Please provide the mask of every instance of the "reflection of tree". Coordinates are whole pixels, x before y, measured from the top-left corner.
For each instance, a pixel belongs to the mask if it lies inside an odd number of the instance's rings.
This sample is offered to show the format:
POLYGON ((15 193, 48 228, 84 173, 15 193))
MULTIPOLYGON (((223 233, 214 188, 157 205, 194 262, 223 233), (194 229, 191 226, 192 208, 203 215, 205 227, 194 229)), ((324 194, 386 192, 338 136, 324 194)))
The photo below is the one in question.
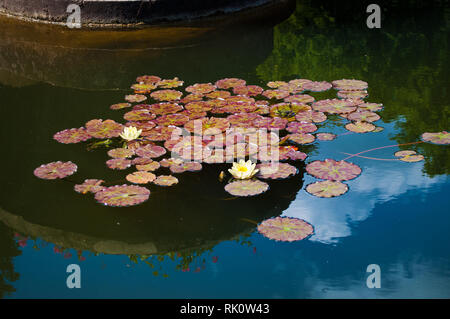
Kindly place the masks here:
POLYGON ((14 287, 8 283, 18 280, 19 276, 14 270, 13 258, 20 255, 21 251, 17 247, 15 242, 13 238, 13 232, 2 223, 0 223, 0 298, 15 291, 14 287))
MULTIPOLYGON (((364 5, 356 4, 353 9, 346 3, 346 9, 331 7, 316 2, 312 3, 298 0, 295 14, 274 29, 274 51, 257 69, 258 76, 264 81, 298 78, 307 78, 315 80, 331 80, 343 78, 357 78, 369 82, 369 101, 381 102, 387 107, 381 114, 385 122, 389 122, 404 119, 396 124, 399 131, 393 138, 399 143, 417 141, 423 132, 448 130, 450 108, 448 101, 448 92, 449 82, 447 72, 449 65, 447 56, 448 48, 448 29, 449 11, 441 8, 422 8, 414 11, 405 9, 393 4, 388 9, 389 18, 383 19, 383 27, 378 30, 371 30, 365 27, 364 5)), ((424 169, 428 175, 450 173, 449 148, 425 144, 420 144, 416 147, 426 158, 424 169)), ((420 5, 411 0, 408 5, 413 8, 420 5)))

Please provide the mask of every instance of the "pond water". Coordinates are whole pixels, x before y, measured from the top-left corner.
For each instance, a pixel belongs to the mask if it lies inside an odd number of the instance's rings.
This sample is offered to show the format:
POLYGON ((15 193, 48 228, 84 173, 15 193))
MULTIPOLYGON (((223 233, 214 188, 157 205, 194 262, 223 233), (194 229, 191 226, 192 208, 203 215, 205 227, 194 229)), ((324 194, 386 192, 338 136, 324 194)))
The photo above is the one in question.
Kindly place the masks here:
MULTIPOLYGON (((449 130, 449 80, 448 37, 450 14, 449 8, 419 7, 413 3, 407 8, 392 6, 383 9, 382 29, 367 29, 365 7, 357 1, 338 7, 298 0, 273 13, 270 19, 265 16, 230 24, 165 27, 134 31, 69 32, 59 27, 29 25, 0 18, 0 105, 3 122, 1 129, 3 146, 0 204, 0 297, 11 298, 449 298, 450 294, 449 146, 423 143, 377 149, 349 159, 363 169, 360 177, 346 182, 350 191, 336 198, 319 198, 306 193, 305 186, 317 180, 307 173, 302 162, 295 164, 299 171, 294 177, 271 183, 268 193, 250 198, 235 198, 226 193, 218 179, 219 172, 231 165, 205 165, 201 172, 179 174, 179 185, 165 188, 152 185, 150 199, 141 205, 123 208, 101 206, 89 195, 81 195, 73 191, 73 184, 90 177, 125 183, 123 172, 110 170, 104 163, 108 158, 104 147, 89 152, 79 144, 60 144, 51 138, 55 133, 67 128, 78 128, 91 119, 112 119, 120 122, 123 113, 108 109, 111 104, 123 102, 137 76, 151 73, 167 79, 178 77, 188 84, 213 82, 228 77, 243 78, 248 83, 264 87, 271 80, 287 81, 298 78, 329 82, 339 79, 358 79, 368 82, 369 101, 384 104, 376 125, 384 128, 382 132, 352 133, 343 128, 347 121, 337 116, 319 126, 318 132, 336 133, 337 139, 298 147, 309 156, 304 163, 331 158, 338 160, 369 149, 420 141, 422 133, 449 130), (314 234, 305 240, 288 242, 270 240, 259 233, 255 224, 276 216, 301 218, 314 226, 314 234), (66 180, 46 181, 36 178, 32 171, 40 165, 59 160, 78 164, 78 172, 66 180), (79 264, 82 272, 82 289, 68 289, 66 267, 70 264, 79 264), (394 152, 411 148, 424 156, 424 161, 410 163, 394 160, 394 152), (378 264, 381 270, 381 288, 369 289, 366 284, 369 264, 378 264)), ((335 98, 336 90, 311 94, 317 99, 335 98)))

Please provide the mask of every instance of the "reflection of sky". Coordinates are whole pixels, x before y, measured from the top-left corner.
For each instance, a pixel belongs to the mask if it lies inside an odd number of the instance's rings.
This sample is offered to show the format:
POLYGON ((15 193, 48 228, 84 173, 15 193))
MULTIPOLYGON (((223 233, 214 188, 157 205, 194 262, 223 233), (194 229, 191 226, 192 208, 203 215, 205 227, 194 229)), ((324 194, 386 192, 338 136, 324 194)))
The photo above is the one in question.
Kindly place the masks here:
MULTIPOLYGON (((372 210, 376 205, 393 199, 411 189, 418 188, 425 193, 431 185, 446 182, 447 176, 440 176, 432 178, 423 175, 421 171, 422 163, 405 163, 377 162, 373 165, 364 167, 363 172, 359 177, 348 183, 350 189, 345 195, 331 199, 316 198, 304 192, 300 192, 287 210, 282 214, 285 216, 302 218, 315 226, 315 235, 310 239, 326 243, 336 242, 339 238, 351 235, 349 223, 362 221, 370 216, 372 210)), ((314 182, 314 178, 306 177, 306 184, 314 182)))

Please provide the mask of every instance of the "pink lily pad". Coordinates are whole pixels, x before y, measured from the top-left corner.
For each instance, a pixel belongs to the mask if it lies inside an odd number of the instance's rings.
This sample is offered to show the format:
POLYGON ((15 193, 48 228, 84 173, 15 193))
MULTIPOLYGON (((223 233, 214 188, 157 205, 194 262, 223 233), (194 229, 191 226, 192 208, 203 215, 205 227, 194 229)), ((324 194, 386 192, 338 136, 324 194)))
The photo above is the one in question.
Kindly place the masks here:
POLYGON ((412 150, 404 150, 402 151, 398 151, 393 155, 397 157, 402 157, 416 154, 416 151, 412 150))
POLYGON ((114 104, 110 106, 110 109, 115 110, 124 109, 122 108, 127 108, 131 107, 132 104, 128 103, 116 103, 118 104, 114 104))
POLYGON ((98 202, 103 204, 107 206, 118 207, 133 206, 141 203, 145 201, 149 198, 150 192, 147 188, 133 185, 127 185, 117 185, 106 188, 96 193, 95 194, 95 198, 98 202))
POLYGON ((147 94, 149 93, 156 88, 156 85, 148 83, 136 83, 138 84, 134 84, 130 87, 135 91, 135 93, 143 94, 147 94))
POLYGON ((194 93, 186 95, 183 99, 182 99, 178 102, 185 104, 190 103, 188 102, 201 101, 203 100, 203 94, 192 94, 194 93))
POLYGON ((296 144, 308 144, 314 142, 315 138, 314 135, 307 133, 293 133, 295 134, 290 134, 288 140, 296 144))
POLYGON ((116 148, 108 151, 107 155, 113 158, 127 158, 132 157, 135 153, 135 151, 131 149, 125 148, 116 148))
POLYGON ((234 94, 248 96, 256 96, 261 94, 264 90, 260 86, 254 85, 249 85, 247 86, 240 86, 234 87, 233 92, 234 94))
POLYGON ((263 179, 285 179, 289 177, 297 174, 298 172, 297 168, 289 164, 285 163, 264 163, 256 165, 256 169, 260 169, 256 176, 263 179))
POLYGON ((317 130, 317 126, 315 124, 306 122, 290 122, 286 128, 287 131, 291 133, 309 133, 313 132, 317 130))
POLYGON ((368 85, 367 82, 361 81, 362 80, 346 79, 341 79, 343 80, 338 80, 332 81, 333 87, 338 90, 363 90, 367 89, 368 85))
POLYGON ((346 90, 341 90, 337 92, 337 96, 340 98, 345 99, 363 99, 367 97, 368 95, 367 91, 363 90, 348 91, 346 90))
POLYGON ((166 90, 162 90, 156 91, 150 94, 151 97, 156 100, 161 101, 171 101, 178 100, 182 97, 183 93, 179 91, 175 90, 167 89, 166 90))
POLYGON ((357 111, 350 113, 347 117, 348 120, 355 121, 371 122, 378 121, 380 118, 380 116, 376 113, 369 111, 357 111))
POLYGON ((283 217, 277 217, 268 219, 259 224, 257 228, 259 233, 261 233, 265 237, 273 240, 290 242, 302 240, 308 237, 314 233, 314 230, 311 224, 308 223, 303 220, 297 218, 283 217))
POLYGON ((312 104, 313 109, 316 111, 325 112, 333 114, 340 113, 349 113, 355 111, 357 107, 354 101, 335 99, 327 99, 323 100, 317 101, 312 104))
POLYGON ((232 95, 231 94, 229 91, 220 90, 216 90, 218 91, 213 91, 205 95, 207 98, 212 99, 224 99, 232 95))
POLYGON ((199 111, 191 111, 185 110, 179 113, 185 115, 191 120, 202 118, 207 116, 207 113, 203 111, 197 112, 199 111))
POLYGON ((185 129, 192 133, 197 133, 205 135, 214 135, 219 134, 229 128, 230 124, 227 119, 221 118, 209 117, 211 118, 205 118, 188 121, 184 126, 185 129))
POLYGON ((229 193, 234 196, 245 197, 258 195, 265 192, 269 189, 269 185, 267 183, 257 180, 240 180, 229 183, 225 186, 225 190, 229 193))
POLYGON ((266 85, 270 88, 275 89, 279 88, 279 87, 287 84, 287 82, 283 81, 269 81, 266 85))
POLYGON ((313 92, 321 92, 326 91, 332 88, 332 84, 325 81, 312 81, 310 82, 304 83, 302 86, 303 89, 306 90, 313 92))
POLYGON ((327 117, 323 112, 309 110, 311 111, 306 111, 296 114, 295 119, 299 122, 309 122, 309 123, 313 122, 318 123, 326 121, 327 117))
POLYGON ((129 182, 137 184, 146 184, 155 180, 156 179, 156 175, 152 173, 145 171, 138 171, 127 175, 126 178, 129 182))
POLYGON ((135 151, 138 156, 148 158, 156 158, 166 154, 166 150, 164 147, 156 145, 147 145, 139 148, 135 151))
POLYGON ((88 134, 86 129, 82 127, 78 128, 67 129, 56 133, 53 137, 58 142, 66 144, 77 143, 91 139, 93 137, 88 134))
POLYGON ((253 126, 256 128, 263 128, 269 130, 274 129, 283 130, 286 126, 289 120, 277 117, 270 118, 264 117, 260 117, 262 118, 256 118, 253 122, 253 126))
POLYGON ((133 94, 131 95, 127 95, 125 96, 125 100, 131 103, 139 103, 144 101, 148 99, 147 98, 145 95, 139 94, 133 94))
POLYGON ((132 126, 136 127, 138 130, 142 130, 141 136, 145 136, 145 132, 149 131, 155 127, 156 127, 156 123, 153 121, 130 121, 125 123, 125 126, 129 127, 132 126))
POLYGON ((118 137, 123 130, 123 125, 116 122, 112 120, 108 119, 104 121, 100 119, 95 119, 89 121, 85 124, 86 130, 88 134, 95 138, 103 139, 106 138, 118 137))
POLYGON ((34 170, 34 175, 39 178, 44 179, 51 180, 64 178, 73 174, 77 171, 77 165, 69 161, 65 162, 57 161, 58 162, 53 162, 46 164, 40 166, 34 170))
POLYGON ((196 162, 184 162, 179 164, 173 163, 175 164, 170 165, 170 171, 173 173, 182 173, 188 171, 190 172, 199 171, 202 169, 202 165, 200 163, 196 162))
POLYGON ((180 113, 175 113, 177 114, 170 114, 164 115, 155 120, 158 125, 165 126, 171 126, 169 125, 177 126, 181 126, 187 123, 190 119, 189 117, 185 115, 180 113))
POLYGON ((297 95, 292 95, 285 98, 284 99, 285 102, 294 103, 300 103, 302 104, 311 103, 315 101, 315 98, 307 94, 301 94, 297 95))
POLYGON ((317 133, 316 136, 317 139, 323 141, 330 141, 335 139, 336 137, 336 135, 331 133, 317 133))
POLYGON ((129 168, 132 164, 131 160, 120 158, 116 158, 118 159, 111 159, 106 162, 107 166, 111 169, 123 170, 129 168))
POLYGON ((138 164, 136 165, 136 169, 139 171, 150 171, 152 172, 160 168, 160 163, 156 161, 152 161, 152 162, 144 164, 138 164))
POLYGON ((342 182, 336 181, 326 180, 324 181, 320 181, 310 184, 306 187, 306 191, 314 196, 328 198, 340 196, 344 194, 348 191, 348 186, 342 182))
POLYGON ((191 112, 205 112, 210 111, 213 107, 205 101, 198 101, 196 102, 191 102, 185 105, 185 109, 191 112))
POLYGON ((332 159, 326 159, 323 161, 318 160, 310 163, 306 166, 306 171, 311 175, 320 179, 340 181, 346 180, 350 180, 356 178, 361 172, 361 168, 358 166, 352 163, 344 161, 336 161, 332 159))
POLYGON ((183 107, 178 104, 174 103, 158 103, 154 104, 150 104, 149 110, 153 113, 157 115, 164 115, 176 113, 183 110, 183 107))
POLYGON ((189 86, 185 89, 187 93, 188 92, 198 94, 206 94, 216 90, 216 86, 215 86, 210 83, 206 83, 198 84, 199 83, 189 86))
POLYGON ((427 142, 440 145, 446 145, 450 144, 450 133, 446 131, 445 131, 433 133, 428 132, 424 133, 421 135, 421 139, 425 142, 427 142))
POLYGON ((368 122, 364 122, 358 121, 359 122, 350 123, 346 124, 345 127, 348 130, 357 133, 364 133, 373 131, 375 129, 375 125, 372 124, 368 122))
POLYGON ((285 118, 289 121, 294 121, 295 119, 295 115, 300 112, 304 112, 312 110, 310 106, 306 104, 290 103, 282 102, 284 103, 279 103, 271 106, 270 109, 270 114, 272 117, 276 117, 285 118))
POLYGON ((266 90, 261 94, 264 96, 269 99, 283 99, 290 95, 289 91, 279 90, 280 89, 276 89, 272 90, 266 90))
POLYGON ((142 157, 138 157, 132 160, 132 162, 133 165, 144 165, 152 163, 154 161, 150 158, 142 157))
POLYGON ((234 114, 227 117, 227 119, 231 126, 236 127, 252 127, 253 125, 253 121, 257 119, 261 118, 261 116, 257 114, 251 113, 237 113, 239 114, 234 114))
POLYGON ((141 136, 145 136, 146 139, 150 141, 164 141, 170 139, 174 136, 177 136, 182 134, 182 129, 178 127, 174 126, 158 126, 146 132, 142 132, 141 136))
POLYGON ((216 87, 222 89, 228 89, 233 88, 237 86, 241 86, 246 85, 246 81, 241 79, 235 78, 226 78, 224 79, 218 80, 215 84, 216 87))
POLYGON ((156 118, 156 115, 145 109, 140 109, 142 110, 133 110, 124 114, 124 119, 128 121, 148 121, 152 120, 156 118))
POLYGON ((407 155, 400 158, 399 159, 400 161, 409 162, 417 162, 422 161, 424 160, 424 156, 420 154, 414 154, 412 155, 407 155))
POLYGON ((184 162, 182 159, 178 158, 167 158, 163 159, 159 162, 162 167, 166 167, 167 168, 171 166, 172 165, 180 164, 184 162))
POLYGON ((362 110, 370 111, 374 112, 379 111, 383 109, 383 105, 380 103, 374 103, 366 102, 358 105, 358 108, 362 110))
POLYGON ((142 75, 144 76, 139 76, 136 80, 136 82, 141 83, 155 84, 160 81, 161 81, 161 78, 157 76, 150 75, 142 75))
POLYGON ((174 185, 178 183, 178 179, 176 177, 169 175, 159 175, 153 182, 153 183, 159 186, 170 186, 174 185))
POLYGON ((160 88, 168 89, 183 86, 184 82, 179 80, 176 76, 174 79, 165 79, 160 81, 155 84, 160 88))
POLYGON ((86 179, 82 184, 78 184, 74 186, 74 190, 79 193, 84 194, 89 193, 87 192, 94 193, 95 193, 104 189, 105 187, 100 185, 105 182, 103 181, 105 180, 91 179, 86 179))

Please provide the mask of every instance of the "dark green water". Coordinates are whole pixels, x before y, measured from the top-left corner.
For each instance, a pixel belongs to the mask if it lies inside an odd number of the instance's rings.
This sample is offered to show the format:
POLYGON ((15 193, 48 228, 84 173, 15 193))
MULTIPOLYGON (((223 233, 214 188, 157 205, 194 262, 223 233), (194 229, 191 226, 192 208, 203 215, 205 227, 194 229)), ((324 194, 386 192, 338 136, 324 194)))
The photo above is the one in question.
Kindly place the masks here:
MULTIPOLYGON (((341 197, 330 199, 315 198, 304 191, 304 186, 314 181, 299 163, 300 175, 273 184, 269 193, 250 199, 230 200, 217 179, 219 168, 207 167, 200 173, 186 173, 180 176, 180 183, 172 188, 150 187, 152 194, 145 204, 121 209, 102 206, 75 192, 71 182, 38 180, 31 172, 41 164, 58 160, 75 162, 80 169, 70 180, 80 182, 87 178, 117 180, 124 176, 105 167, 105 150, 89 152, 79 145, 63 145, 51 139, 54 133, 63 129, 82 126, 88 120, 98 118, 120 120, 121 114, 109 109, 109 105, 121 102, 137 75, 155 74, 165 78, 179 77, 187 84, 210 82, 226 77, 241 77, 249 83, 263 86, 267 81, 300 78, 329 81, 344 78, 355 78, 369 82, 369 101, 383 103, 385 107, 377 124, 385 129, 380 133, 346 134, 342 121, 333 121, 319 126, 319 132, 332 132, 339 135, 335 141, 318 143, 301 149, 309 154, 307 162, 325 158, 344 159, 346 155, 377 147, 418 141, 423 132, 449 130, 448 24, 450 13, 448 8, 392 5, 383 8, 382 29, 367 29, 365 7, 357 3, 338 6, 298 0, 295 8, 289 8, 272 18, 212 30, 201 28, 177 30, 184 35, 168 40, 163 31, 145 41, 137 34, 116 36, 109 32, 92 38, 80 32, 71 42, 68 30, 59 31, 53 40, 51 27, 39 27, 31 37, 23 25, 2 21, 0 48, 0 105, 2 117, 2 166, 0 204, 0 295, 4 298, 197 298, 415 298, 450 297, 449 174, 450 166, 449 147, 421 143, 399 149, 414 149, 425 156, 425 162, 411 163, 351 158, 363 170, 361 176, 349 182, 350 191, 341 197), (307 240, 290 243, 275 242, 261 236, 246 219, 258 222, 278 215, 302 218, 314 226, 315 234, 307 240), (66 285, 66 266, 73 263, 79 264, 82 271, 82 288, 70 290, 66 285), (378 290, 366 287, 368 264, 380 264, 382 285, 378 290)), ((389 158, 400 148, 394 147, 367 153, 368 157, 389 158)), ((312 94, 319 99, 334 96, 334 92, 312 94)))

